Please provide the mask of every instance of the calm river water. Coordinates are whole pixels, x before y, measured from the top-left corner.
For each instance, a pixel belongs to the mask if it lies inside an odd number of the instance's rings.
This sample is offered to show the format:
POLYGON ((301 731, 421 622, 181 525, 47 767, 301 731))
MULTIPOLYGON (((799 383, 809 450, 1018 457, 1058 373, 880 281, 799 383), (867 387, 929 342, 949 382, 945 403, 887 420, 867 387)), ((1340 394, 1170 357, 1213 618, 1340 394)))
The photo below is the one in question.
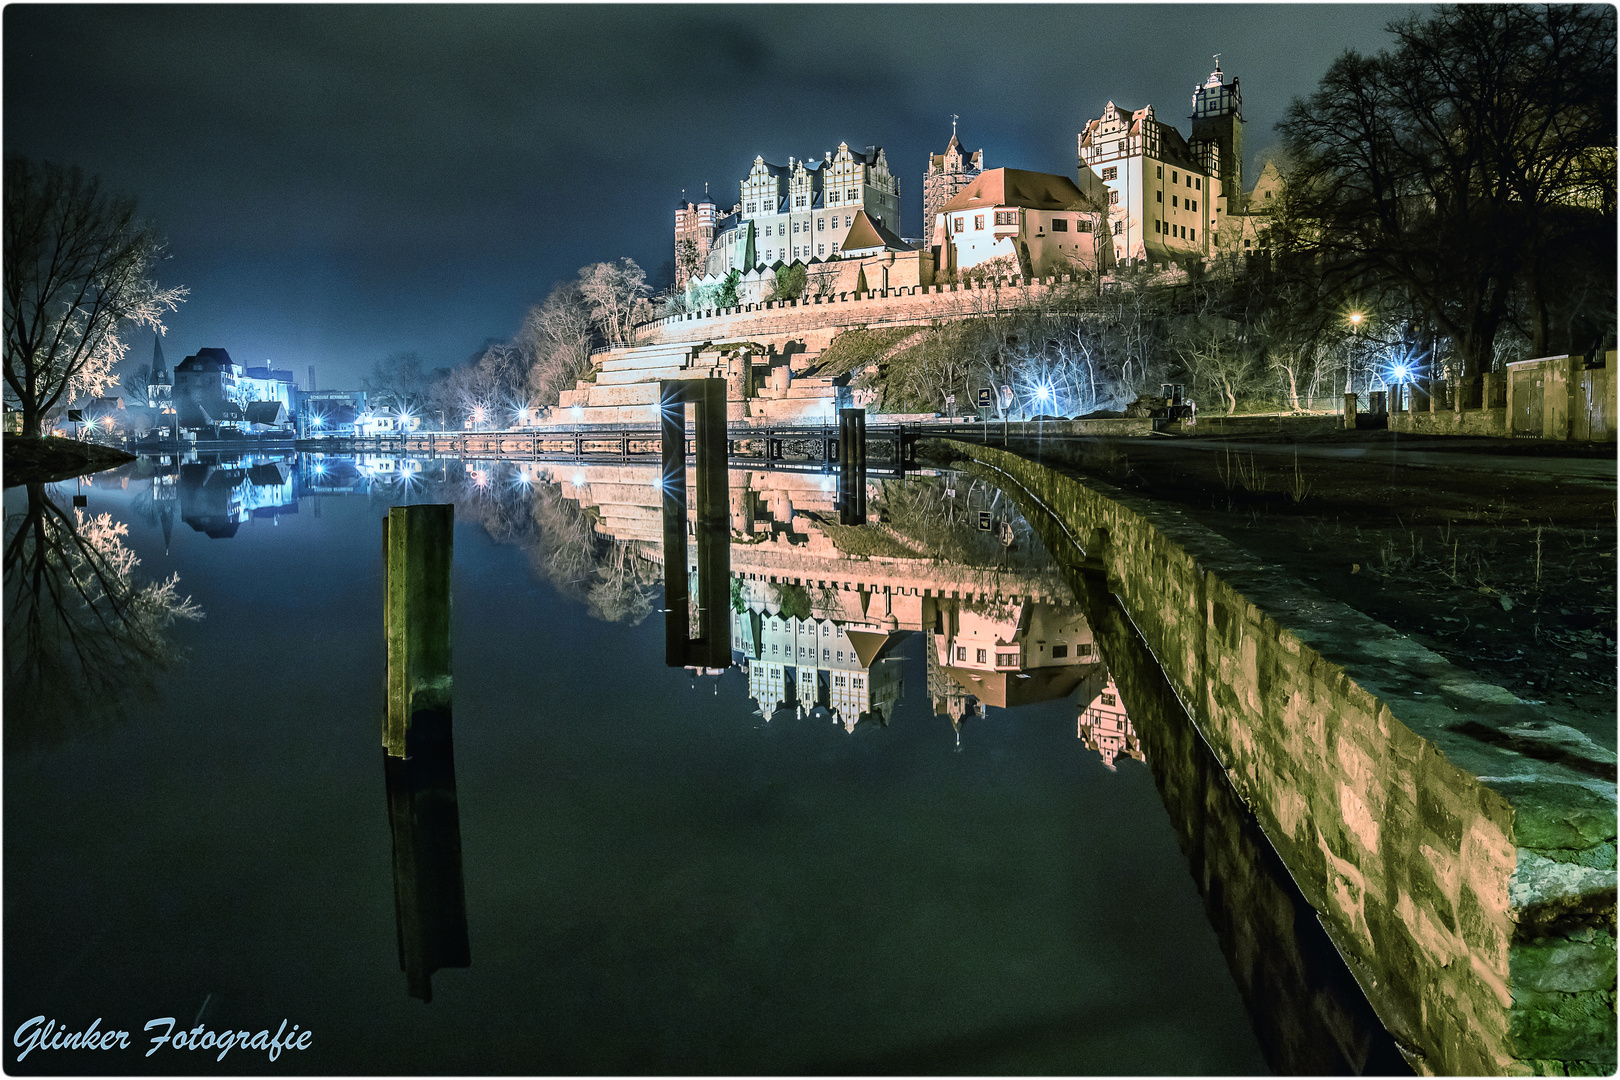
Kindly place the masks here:
MULTIPOLYGON (((1207 856, 1208 800, 1184 768, 1161 801, 1151 734, 1135 732, 1080 608, 1025 522, 984 483, 951 474, 871 483, 867 526, 841 526, 827 478, 732 472, 734 664, 719 674, 665 666, 658 514, 651 467, 204 456, 188 464, 153 461, 40 492, 67 517, 84 494, 98 552, 125 546, 136 586, 174 574, 202 617, 96 632, 80 662, 50 620, 84 627, 84 611, 56 611, 7 563, 4 1015, 9 1040, 35 1015, 68 1030, 129 1031, 127 1050, 7 1049, 10 1072, 150 1073, 1260 1073, 1301 1059, 1277 1056, 1298 1031, 1278 997, 1316 991, 1255 980, 1255 938, 1227 908, 1251 887, 1207 856), (453 777, 429 781, 427 840, 401 839, 380 740, 383 676, 381 518, 400 502, 455 502, 453 777), (413 933, 454 963, 457 905, 432 929, 401 917, 396 892, 453 886, 459 869, 468 964, 410 976, 401 961, 413 933), (310 1031, 304 1050, 151 1049, 151 1019, 206 1032, 310 1031), (16 635, 38 609, 44 628, 32 642, 16 635)), ((7 542, 32 528, 29 492, 6 491, 7 542)))

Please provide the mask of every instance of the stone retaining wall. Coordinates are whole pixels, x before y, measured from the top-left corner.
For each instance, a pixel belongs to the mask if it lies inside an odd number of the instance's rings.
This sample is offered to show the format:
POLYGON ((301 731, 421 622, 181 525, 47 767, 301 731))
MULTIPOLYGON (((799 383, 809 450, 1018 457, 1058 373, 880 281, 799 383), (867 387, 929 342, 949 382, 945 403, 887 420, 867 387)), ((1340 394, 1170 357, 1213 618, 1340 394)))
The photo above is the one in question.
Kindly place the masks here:
POLYGON ((1397 411, 1389 414, 1389 430, 1404 434, 1505 437, 1507 433, 1507 411, 1505 407, 1473 409, 1460 412, 1450 409, 1432 411, 1397 411))
POLYGON ((1056 291, 1075 287, 1068 279, 1055 277, 1043 279, 1005 279, 1000 283, 922 286, 839 296, 757 304, 670 317, 638 327, 643 343, 714 341, 842 329, 857 326, 926 324, 936 319, 967 318, 1039 303, 1056 291))
POLYGON ((1418 1071, 1441 1074, 1612 1073, 1615 1069, 1615 757, 1544 707, 1523 702, 1344 605, 1327 599, 1174 511, 1089 480, 1083 483, 996 448, 949 440, 944 444, 1012 495, 1061 560, 1078 565, 1083 554, 1102 571, 1208 742, 1349 964, 1381 1018, 1418 1071))

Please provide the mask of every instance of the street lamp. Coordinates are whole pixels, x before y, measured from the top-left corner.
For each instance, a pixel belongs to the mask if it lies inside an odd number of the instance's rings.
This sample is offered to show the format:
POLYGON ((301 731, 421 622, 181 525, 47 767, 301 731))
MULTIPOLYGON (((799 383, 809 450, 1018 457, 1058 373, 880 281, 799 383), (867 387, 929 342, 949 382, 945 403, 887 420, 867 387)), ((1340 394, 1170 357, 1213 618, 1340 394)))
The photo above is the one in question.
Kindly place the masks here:
POLYGON ((1352 331, 1352 343, 1346 363, 1346 394, 1353 393, 1353 355, 1355 350, 1354 343, 1358 338, 1361 326, 1366 317, 1364 312, 1357 310, 1348 313, 1347 320, 1352 331))

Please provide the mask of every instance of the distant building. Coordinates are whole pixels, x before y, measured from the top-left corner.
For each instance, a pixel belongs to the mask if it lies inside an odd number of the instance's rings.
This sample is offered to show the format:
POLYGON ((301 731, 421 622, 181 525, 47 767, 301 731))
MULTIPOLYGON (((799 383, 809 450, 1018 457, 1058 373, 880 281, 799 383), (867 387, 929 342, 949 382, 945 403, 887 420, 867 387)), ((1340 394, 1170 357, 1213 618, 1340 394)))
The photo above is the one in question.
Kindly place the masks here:
POLYGON ((1107 204, 1115 258, 1178 262, 1200 261, 1213 253, 1221 215, 1228 211, 1228 190, 1235 196, 1241 191, 1241 166, 1242 136, 1241 99, 1235 79, 1228 85, 1218 68, 1194 94, 1194 135, 1191 142, 1173 126, 1158 120, 1151 105, 1135 110, 1121 109, 1110 100, 1101 116, 1088 122, 1078 136, 1079 187, 1107 204))
POLYGON ((734 228, 740 218, 740 205, 733 208, 729 215, 722 216, 713 200, 706 193, 703 199, 696 203, 684 200, 677 208, 675 222, 675 286, 683 288, 690 278, 703 273, 718 232, 723 228, 734 228))
POLYGON ((361 415, 368 412, 367 391, 321 390, 304 392, 299 395, 298 410, 298 429, 305 437, 322 435, 341 436, 357 434, 357 423, 361 415))
MULTIPOLYGON (((233 362, 225 348, 202 348, 174 368, 173 398, 181 427, 193 429, 206 428, 248 430, 252 425, 247 416, 248 406, 254 402, 271 401, 281 403, 283 420, 291 416, 295 406, 296 394, 291 372, 265 367, 245 369, 233 362)), ((265 409, 257 413, 266 416, 265 409)))
POLYGON ((900 664, 883 654, 897 635, 875 630, 850 628, 837 620, 812 618, 802 619, 752 607, 741 613, 733 612, 733 637, 746 661, 751 696, 766 719, 781 709, 793 709, 804 715, 819 707, 827 709, 834 720, 852 732, 859 723, 873 721, 886 725, 901 695, 900 664))
MULTIPOLYGON (((941 207, 933 224, 931 247, 938 252, 938 276, 953 277, 982 264, 1000 264, 1003 273, 1034 277, 1097 271, 1098 253, 1092 234, 1102 216, 1102 204, 1086 195, 1067 177, 1001 167, 979 175, 941 207)), ((1103 244, 1103 262, 1109 265, 1107 246, 1103 244)))
MULTIPOLYGON (((931 155, 928 168, 923 177, 923 210, 922 227, 924 237, 930 236, 938 213, 944 205, 984 170, 983 148, 970 155, 963 149, 956 130, 956 119, 953 115, 952 134, 945 150, 939 154, 931 155)), ((937 250, 933 253, 937 264, 940 254, 937 250)))

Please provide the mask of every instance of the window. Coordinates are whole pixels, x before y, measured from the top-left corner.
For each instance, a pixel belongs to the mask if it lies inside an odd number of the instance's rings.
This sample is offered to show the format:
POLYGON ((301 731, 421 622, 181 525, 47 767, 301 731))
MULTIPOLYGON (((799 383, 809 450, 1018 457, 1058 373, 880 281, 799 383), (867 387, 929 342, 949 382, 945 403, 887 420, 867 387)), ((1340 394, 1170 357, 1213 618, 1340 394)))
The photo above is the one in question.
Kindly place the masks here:
POLYGON ((863 677, 852 677, 850 681, 851 686, 858 688, 862 687, 864 682, 863 677))
POLYGON ((766 224, 764 231, 764 235, 768 237, 772 235, 772 225, 766 224))
POLYGON ((826 218, 817 218, 817 231, 824 231, 826 218))
POLYGON ((1116 190, 1109 190, 1109 205, 1118 205, 1119 201, 1119 192, 1116 190))
POLYGON ((987 651, 984 649, 976 649, 976 662, 982 664, 987 662, 987 651))
POLYGON ((954 221, 954 232, 959 233, 964 232, 964 223, 965 219, 962 217, 957 217, 954 221))
POLYGON ((848 201, 853 201, 857 200, 859 196, 859 192, 857 188, 850 188, 845 190, 845 199, 848 201))
POLYGON ((1194 184, 1195 190, 1201 190, 1201 178, 1195 178, 1195 182, 1194 184))
POLYGON ((792 222, 791 230, 794 234, 798 234, 800 230, 800 223, 796 221, 792 222))
POLYGON ((1192 228, 1190 231, 1190 240, 1194 242, 1196 241, 1196 228, 1192 228))
POLYGON ((1010 667, 1019 665, 1019 654, 1015 652, 1005 653, 998 652, 996 662, 997 667, 1010 667))
POLYGON ((956 660, 960 662, 966 662, 966 647, 957 647, 956 652, 956 660))
POLYGON ((1156 166, 1156 179, 1163 180, 1163 170, 1162 166, 1156 166))
POLYGON ((774 656, 778 651, 778 647, 774 642, 771 646, 771 651, 774 656))
POLYGON ((837 658, 839 662, 842 662, 844 658, 844 652, 840 649, 837 653, 837 658))
POLYGON ((1101 173, 1102 180, 1107 181, 1112 181, 1117 180, 1118 172, 1118 167, 1112 166, 1103 169, 1101 173))
POLYGON ((806 196, 801 195, 796 197, 795 203, 796 207, 802 208, 806 206, 806 196))
POLYGON ((1018 219, 1017 211, 1001 211, 999 210, 995 212, 995 224, 999 226, 1004 225, 1018 225, 1018 219))
POLYGON ((1190 173, 1186 178, 1185 182, 1188 187, 1193 186, 1193 178, 1190 173))
POLYGON ((975 230, 982 230, 984 227, 984 215, 975 215, 974 218, 975 225, 974 226, 975 230))
POLYGON ((1179 226, 1179 235, 1181 239, 1186 239, 1187 230, 1185 226, 1179 226))
POLYGON ((1154 219, 1154 230, 1156 234, 1161 234, 1161 228, 1162 222, 1158 219, 1154 219))
POLYGON ((1171 179, 1171 183, 1173 184, 1177 183, 1179 179, 1179 175, 1176 170, 1172 170, 1171 179))
POLYGON ((1052 232, 1068 232, 1068 222, 1063 219, 1053 219, 1050 224, 1052 232))
POLYGON ((1270 190, 1264 193, 1264 200, 1270 200, 1273 194, 1270 190))
POLYGON ((1076 656, 1088 656, 1095 655, 1095 646, 1091 643, 1081 643, 1076 646, 1076 656))
POLYGON ((1198 200, 1192 200, 1190 206, 1191 204, 1191 208, 1195 213, 1198 209, 1198 200))
POLYGON ((818 255, 825 255, 825 244, 818 244, 818 255))
POLYGON ((1162 190, 1156 190, 1155 192, 1156 202, 1158 203, 1162 203, 1162 190))
POLYGON ((822 651, 822 659, 825 661, 830 659, 830 651, 824 648, 822 651))
POLYGON ((1076 232, 1088 233, 1092 231, 1092 226, 1090 221, 1084 220, 1080 220, 1076 222, 1076 232))
POLYGON ((1243 243, 1244 248, 1249 248, 1251 245, 1251 240, 1245 239, 1243 243))
POLYGON ((1122 222, 1116 221, 1113 223, 1112 232, 1114 236, 1122 235, 1122 222))
POLYGON ((757 204, 754 202, 749 202, 747 205, 747 212, 751 214, 752 213, 756 212, 756 208, 757 204))
POLYGON ((1174 208, 1179 207, 1179 198, 1176 196, 1172 196, 1172 207, 1174 208))
POLYGON ((846 215, 844 219, 844 224, 846 228, 852 225, 852 215, 846 215))
POLYGON ((1100 695, 1101 703, 1107 706, 1116 706, 1116 695, 1105 693, 1100 695))
POLYGON ((830 624, 824 624, 822 628, 822 636, 828 636, 830 633, 830 624))
POLYGON ((1066 658, 1068 654, 1068 646, 1066 645, 1053 645, 1051 652, 1052 659, 1059 659, 1066 658))

